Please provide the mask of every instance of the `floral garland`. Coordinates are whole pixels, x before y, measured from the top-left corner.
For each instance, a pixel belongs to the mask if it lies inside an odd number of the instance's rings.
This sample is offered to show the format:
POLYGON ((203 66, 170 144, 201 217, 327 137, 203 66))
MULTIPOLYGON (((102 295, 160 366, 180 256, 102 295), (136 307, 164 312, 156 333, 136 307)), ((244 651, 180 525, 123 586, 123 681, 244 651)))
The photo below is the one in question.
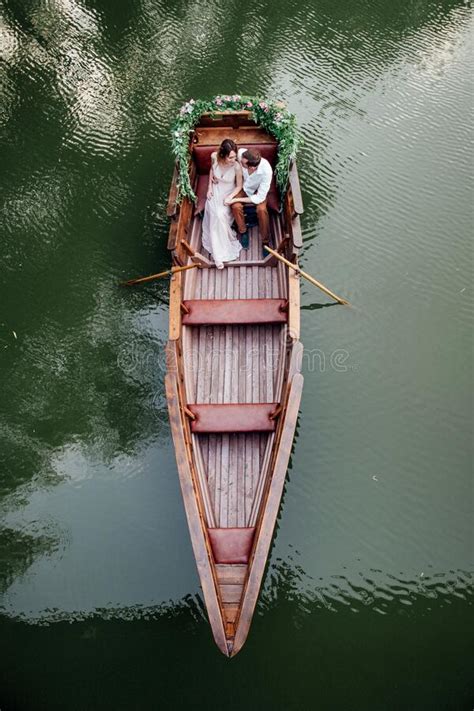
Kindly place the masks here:
POLYGON ((203 113, 208 112, 215 113, 228 110, 247 110, 252 112, 252 117, 256 123, 274 136, 278 142, 278 156, 275 171, 276 181, 282 196, 286 193, 291 158, 295 157, 299 142, 297 133, 295 116, 286 110, 285 103, 281 101, 267 102, 260 99, 235 94, 218 96, 209 101, 191 99, 182 106, 176 119, 172 126, 172 149, 178 165, 178 202, 187 197, 193 201, 197 198, 192 188, 189 177, 189 146, 190 134, 199 121, 203 113))

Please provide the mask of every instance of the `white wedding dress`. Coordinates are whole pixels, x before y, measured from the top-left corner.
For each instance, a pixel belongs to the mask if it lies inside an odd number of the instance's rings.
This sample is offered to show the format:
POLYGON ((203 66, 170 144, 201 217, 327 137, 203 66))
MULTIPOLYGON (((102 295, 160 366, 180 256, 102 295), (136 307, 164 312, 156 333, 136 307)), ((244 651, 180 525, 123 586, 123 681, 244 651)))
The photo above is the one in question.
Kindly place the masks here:
POLYGON ((202 246, 213 256, 215 263, 219 266, 225 262, 229 262, 237 259, 241 249, 241 245, 234 231, 231 227, 233 220, 231 208, 224 204, 224 199, 236 188, 236 174, 235 165, 225 166, 218 163, 216 152, 211 156, 214 176, 218 179, 218 183, 213 183, 213 195, 206 203, 203 220, 202 231, 202 246))

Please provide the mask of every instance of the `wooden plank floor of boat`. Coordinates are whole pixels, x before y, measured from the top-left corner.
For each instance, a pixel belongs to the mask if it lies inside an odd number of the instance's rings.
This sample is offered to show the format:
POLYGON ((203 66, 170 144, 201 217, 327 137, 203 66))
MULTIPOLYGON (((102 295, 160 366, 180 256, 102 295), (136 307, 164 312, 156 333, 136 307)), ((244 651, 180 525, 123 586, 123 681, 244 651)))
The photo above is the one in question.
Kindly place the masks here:
MULTIPOLYGON (((183 352, 185 391, 188 404, 249 403, 276 403, 280 402, 286 354, 286 324, 263 324, 259 325, 225 325, 183 326, 183 352)), ((204 497, 208 502, 208 525, 215 528, 255 527, 274 440, 274 432, 263 433, 193 434, 192 439, 204 497)), ((250 229, 250 249, 241 251, 238 266, 226 265, 224 269, 208 268, 191 270, 184 274, 184 299, 231 299, 288 298, 288 288, 284 269, 279 265, 255 265, 255 261, 263 260, 262 243, 257 227, 250 229), (245 261, 252 261, 252 266, 245 266, 245 261)), ((245 580, 247 565, 216 565, 216 571, 225 618, 231 636, 245 580)), ((201 245, 201 219, 195 218, 190 230, 192 249, 210 258, 201 245)), ((272 218, 273 243, 278 245, 282 238, 278 216, 272 218)))
MULTIPOLYGON (((188 403, 214 404, 221 403, 270 403, 279 401, 280 374, 285 348, 285 326, 280 324, 183 327, 183 355, 185 363, 185 384, 188 403)), ((273 437, 271 433, 209 434, 193 435, 194 443, 199 447, 206 475, 215 518, 215 527, 243 527, 253 525, 252 516, 260 475, 264 473, 265 452, 273 437)), ((281 284, 278 266, 246 266, 226 266, 222 271, 214 268, 194 270, 185 274, 184 299, 228 299, 287 298, 285 286, 281 284)), ((249 251, 242 250, 239 261, 262 259, 262 243, 256 227, 251 229, 249 251)), ((198 217, 193 228, 193 247, 208 257, 200 248, 200 222, 198 217)))

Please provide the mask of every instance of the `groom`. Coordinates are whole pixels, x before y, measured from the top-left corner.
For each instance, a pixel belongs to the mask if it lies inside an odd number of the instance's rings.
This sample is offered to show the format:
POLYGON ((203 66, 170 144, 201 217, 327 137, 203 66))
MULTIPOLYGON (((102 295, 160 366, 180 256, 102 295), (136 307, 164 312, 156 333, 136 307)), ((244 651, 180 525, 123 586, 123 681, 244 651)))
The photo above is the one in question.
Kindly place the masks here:
POLYGON ((272 169, 269 161, 261 157, 259 150, 241 148, 238 152, 238 157, 242 167, 243 179, 243 188, 233 199, 226 199, 225 203, 231 207, 243 248, 247 249, 249 245, 249 239, 244 212, 244 205, 251 204, 256 206, 259 229, 263 244, 269 244, 269 218, 267 206, 267 195, 270 188, 272 177, 272 169))

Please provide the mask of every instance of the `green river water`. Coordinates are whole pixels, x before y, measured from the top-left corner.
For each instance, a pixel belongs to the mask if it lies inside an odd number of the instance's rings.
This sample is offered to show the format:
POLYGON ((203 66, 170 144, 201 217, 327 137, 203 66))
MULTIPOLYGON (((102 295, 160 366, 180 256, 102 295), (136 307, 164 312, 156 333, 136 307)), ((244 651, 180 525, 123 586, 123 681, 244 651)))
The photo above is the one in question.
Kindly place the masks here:
POLYGON ((474 706, 472 455, 472 134, 473 92, 472 11, 469 3, 444 0, 260 0, 1 0, 0 5, 1 246, 0 255, 0 496, 2 515, 0 589, 0 711, 103 711, 167 709, 289 711, 468 711, 474 706), (164 347, 167 337, 168 284, 162 281, 129 291, 116 288, 119 280, 168 268, 166 202, 173 163, 169 134, 170 122, 185 99, 232 92, 285 99, 297 117, 303 140, 298 159, 304 202, 302 266, 352 303, 354 308, 334 307, 307 283, 301 288, 305 387, 286 487, 263 589, 247 644, 234 660, 225 659, 215 647, 205 614, 180 493, 164 394, 164 347))

